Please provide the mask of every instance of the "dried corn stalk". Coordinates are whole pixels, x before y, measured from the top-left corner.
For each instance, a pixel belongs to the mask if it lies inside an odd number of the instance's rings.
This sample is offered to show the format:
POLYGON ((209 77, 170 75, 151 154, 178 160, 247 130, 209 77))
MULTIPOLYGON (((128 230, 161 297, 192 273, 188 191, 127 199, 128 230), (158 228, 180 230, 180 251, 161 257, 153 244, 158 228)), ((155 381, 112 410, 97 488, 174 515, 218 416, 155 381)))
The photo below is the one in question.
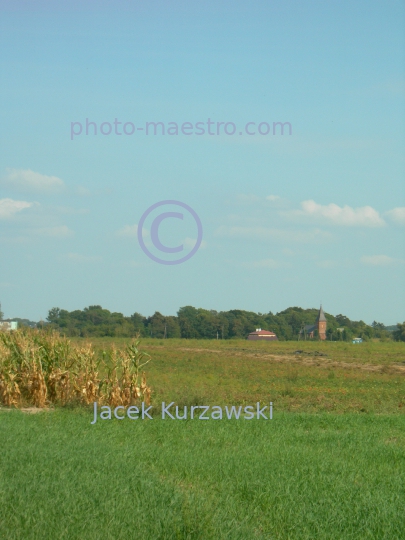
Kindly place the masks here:
POLYGON ((64 405, 71 403, 89 404, 95 401, 113 406, 128 406, 143 400, 149 405, 151 398, 151 390, 147 385, 144 371, 139 382, 140 371, 150 360, 149 355, 139 350, 139 338, 135 340, 123 350, 119 351, 113 347, 110 352, 104 351, 98 358, 91 344, 80 347, 72 344, 67 339, 52 331, 22 329, 12 333, 0 333, 0 402, 8 406, 34 405, 38 407, 44 407, 54 404, 64 405))

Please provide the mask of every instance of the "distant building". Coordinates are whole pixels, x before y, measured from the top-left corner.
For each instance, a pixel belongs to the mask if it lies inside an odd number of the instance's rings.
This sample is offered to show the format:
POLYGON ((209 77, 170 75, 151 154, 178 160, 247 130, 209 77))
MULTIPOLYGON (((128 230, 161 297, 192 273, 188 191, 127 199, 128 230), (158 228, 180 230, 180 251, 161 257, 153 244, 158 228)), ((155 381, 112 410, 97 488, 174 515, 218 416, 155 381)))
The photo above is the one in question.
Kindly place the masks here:
POLYGON ((0 321, 0 331, 6 331, 17 330, 18 326, 18 323, 15 321, 0 321))
POLYGON ((353 338, 352 341, 353 344, 362 343, 363 341, 363 339, 361 338, 353 338))
POLYGON ((314 338, 315 332, 316 331, 318 332, 318 336, 320 340, 326 340, 326 333, 327 321, 323 309, 321 305, 314 325, 305 325, 300 331, 300 337, 307 337, 311 339, 314 338))
POLYGON ((278 339, 275 333, 271 332, 272 331, 263 330, 259 328, 255 332, 251 332, 246 339, 250 340, 267 341, 271 341, 278 340, 278 339))

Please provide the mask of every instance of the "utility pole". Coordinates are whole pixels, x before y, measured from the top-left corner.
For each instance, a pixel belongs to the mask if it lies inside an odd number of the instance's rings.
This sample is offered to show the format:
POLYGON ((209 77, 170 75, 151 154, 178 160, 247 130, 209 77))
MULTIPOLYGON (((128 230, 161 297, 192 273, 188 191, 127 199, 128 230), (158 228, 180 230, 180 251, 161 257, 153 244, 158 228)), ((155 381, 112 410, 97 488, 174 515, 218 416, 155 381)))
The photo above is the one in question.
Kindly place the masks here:
POLYGON ((167 337, 167 325, 165 322, 164 329, 164 339, 168 338, 167 337))

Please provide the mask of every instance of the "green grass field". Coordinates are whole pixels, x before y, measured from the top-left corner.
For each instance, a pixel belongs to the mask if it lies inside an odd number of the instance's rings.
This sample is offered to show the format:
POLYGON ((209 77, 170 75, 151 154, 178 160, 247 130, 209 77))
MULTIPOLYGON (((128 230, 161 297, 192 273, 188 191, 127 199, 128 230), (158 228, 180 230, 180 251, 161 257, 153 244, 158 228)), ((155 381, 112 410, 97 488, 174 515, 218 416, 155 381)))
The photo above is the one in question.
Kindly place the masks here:
MULTIPOLYGON (((143 348, 153 356, 147 372, 156 406, 163 400, 184 404, 250 404, 274 401, 274 420, 171 421, 158 418, 143 421, 111 420, 89 425, 93 418, 91 408, 59 409, 33 414, 0 408, 0 539, 119 539, 124 538, 163 539, 382 539, 405 539, 405 344, 371 343, 356 345, 341 343, 253 343, 234 341, 143 340, 143 348)), ((111 345, 110 340, 95 340, 97 349, 111 345)))
MULTIPOLYGON (((374 342, 359 344, 332 342, 274 342, 260 343, 243 340, 151 340, 142 340, 142 347, 152 355, 152 361, 147 367, 148 382, 152 387, 155 403, 175 401, 181 405, 206 404, 244 404, 273 401, 276 410, 302 412, 346 412, 405 413, 405 343, 384 343, 374 342), (296 350, 304 351, 295 355, 296 350)), ((108 338, 92 340, 98 350, 111 346, 112 341, 108 338)), ((127 339, 116 345, 123 345, 127 339)))

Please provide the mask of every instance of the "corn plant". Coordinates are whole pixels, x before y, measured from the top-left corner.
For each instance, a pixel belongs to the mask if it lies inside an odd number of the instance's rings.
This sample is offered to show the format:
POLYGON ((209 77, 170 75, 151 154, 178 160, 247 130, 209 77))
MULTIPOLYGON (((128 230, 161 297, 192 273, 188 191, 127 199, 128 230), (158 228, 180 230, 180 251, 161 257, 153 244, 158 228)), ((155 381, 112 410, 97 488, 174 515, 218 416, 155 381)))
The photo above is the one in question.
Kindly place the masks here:
POLYGON ((123 405, 127 406, 143 400, 149 405, 151 398, 151 389, 148 387, 144 371, 139 382, 141 370, 150 360, 150 356, 139 349, 139 335, 123 350, 118 350, 113 346, 110 351, 103 351, 98 357, 91 344, 80 346, 71 343, 68 339, 53 331, 22 329, 15 332, 5 333, 0 331, 0 402, 7 406, 33 405, 42 408, 50 405, 89 404, 95 401, 113 406, 123 405))

